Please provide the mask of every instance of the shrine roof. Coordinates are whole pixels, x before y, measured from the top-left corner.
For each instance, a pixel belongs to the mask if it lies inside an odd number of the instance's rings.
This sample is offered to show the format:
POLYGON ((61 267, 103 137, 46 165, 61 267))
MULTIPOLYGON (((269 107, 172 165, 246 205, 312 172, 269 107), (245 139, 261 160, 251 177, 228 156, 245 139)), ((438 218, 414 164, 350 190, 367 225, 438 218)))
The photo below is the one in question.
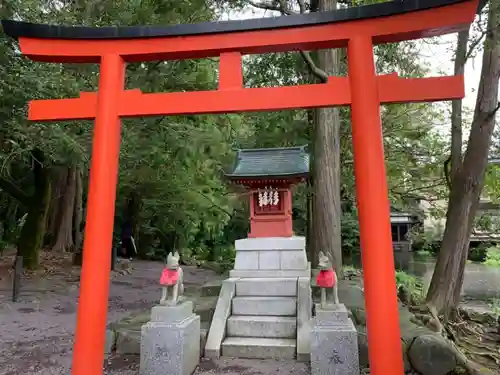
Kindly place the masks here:
MULTIPOLYGON (((465 2, 473 0, 396 0, 373 4, 353 7, 326 12, 316 12, 295 15, 242 20, 209 22, 193 24, 185 24, 161 26, 90 27, 76 26, 66 26, 39 24, 9 20, 3 20, 2 24, 5 34, 16 39, 20 37, 54 39, 129 39, 180 36, 198 35, 272 29, 318 25, 375 18, 431 9, 465 2)), ((486 0, 478 0, 478 12, 484 5, 486 0)))
POLYGON ((298 147, 277 148, 255 149, 242 149, 238 150, 237 157, 232 172, 225 175, 231 179, 244 179, 281 178, 306 177, 309 172, 309 154, 307 151, 307 146, 302 146, 298 147))

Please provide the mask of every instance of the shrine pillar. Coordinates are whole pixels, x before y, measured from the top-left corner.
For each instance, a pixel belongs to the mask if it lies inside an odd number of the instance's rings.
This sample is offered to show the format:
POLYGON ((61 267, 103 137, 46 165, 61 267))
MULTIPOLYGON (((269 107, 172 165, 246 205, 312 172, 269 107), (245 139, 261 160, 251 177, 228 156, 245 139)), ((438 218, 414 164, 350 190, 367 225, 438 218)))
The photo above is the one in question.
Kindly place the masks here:
POLYGON ((351 38, 348 45, 348 66, 351 89, 351 100, 352 134, 354 154, 354 162, 363 272, 365 301, 367 316, 367 328, 369 347, 370 370, 374 374, 398 375, 404 373, 402 357, 394 353, 402 353, 395 274, 390 221, 390 208, 386 175, 380 111, 380 102, 374 60, 372 38, 365 36, 351 38))
POLYGON ((99 91, 94 129, 85 233, 83 248, 83 259, 80 280, 80 293, 76 326, 74 354, 72 375, 102 374, 102 361, 98 361, 104 352, 107 317, 107 304, 109 292, 109 276, 111 261, 110 252, 112 241, 119 159, 121 123, 118 114, 118 98, 123 89, 125 80, 125 63, 119 55, 107 55, 102 57, 100 70, 99 91))

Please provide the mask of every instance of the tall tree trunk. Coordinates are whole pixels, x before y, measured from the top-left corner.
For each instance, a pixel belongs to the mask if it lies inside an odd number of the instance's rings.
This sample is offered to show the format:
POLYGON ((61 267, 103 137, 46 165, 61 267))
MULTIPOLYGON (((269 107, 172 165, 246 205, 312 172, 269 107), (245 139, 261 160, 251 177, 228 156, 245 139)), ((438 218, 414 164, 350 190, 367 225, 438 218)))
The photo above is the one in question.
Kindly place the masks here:
POLYGON ((60 207, 60 219, 56 237, 55 243, 52 249, 54 251, 60 252, 73 250, 74 245, 73 232, 73 221, 76 187, 76 175, 77 171, 75 166, 68 167, 65 192, 60 207))
POLYGON ((132 233, 133 238, 136 245, 138 254, 137 255, 141 258, 146 258, 146 248, 140 246, 139 241, 139 237, 140 215, 142 204, 142 199, 139 192, 135 190, 131 190, 128 195, 124 207, 123 213, 123 217, 124 221, 128 221, 131 227, 132 233))
POLYGON ((36 268, 39 263, 39 251, 43 243, 46 225, 46 220, 48 208, 50 200, 50 179, 48 171, 43 165, 44 157, 42 150, 33 150, 34 170, 34 185, 35 189, 33 194, 29 201, 27 217, 20 234, 18 245, 18 255, 23 256, 23 264, 25 268, 32 269, 36 268))
POLYGON ((441 250, 439 254, 427 296, 427 302, 430 308, 447 316, 457 307, 462 284, 473 220, 476 213, 478 202, 484 182, 484 176, 488 161, 488 155, 493 131, 495 124, 495 115, 499 108, 498 97, 498 90, 500 75, 500 0, 491 0, 489 6, 488 30, 484 47, 481 75, 473 120, 467 147, 462 164, 452 180, 447 215, 447 220, 441 250))
MULTIPOLYGON (((449 187, 451 187, 451 182, 453 178, 458 172, 462 166, 463 116, 462 99, 452 101, 451 124, 451 151, 450 155, 451 169, 449 173, 445 170, 449 187)), ((457 44, 455 53, 454 72, 455 75, 464 75, 465 67, 467 60, 467 50, 470 31, 470 27, 466 30, 462 31, 457 34, 457 44)), ((461 288, 463 281, 466 261, 468 257, 468 253, 469 239, 464 248, 460 255, 465 258, 460 260, 460 267, 458 271, 459 278, 457 282, 453 299, 452 306, 459 306, 461 298, 461 288)), ((468 226, 472 227, 474 220, 474 216, 470 216, 468 226)), ((476 212, 476 207, 471 211, 476 212)), ((478 196, 476 203, 480 200, 478 196)))
POLYGON ((307 209, 306 213, 307 217, 306 226, 306 244, 307 248, 306 249, 308 261, 312 264, 317 264, 317 255, 314 251, 315 248, 312 239, 314 238, 313 231, 313 208, 314 200, 312 196, 312 187, 313 189, 312 181, 309 180, 307 183, 307 194, 306 201, 307 209))
MULTIPOLYGON (((315 122, 314 157, 314 220, 313 227, 316 251, 320 250, 328 254, 337 272, 341 276, 342 270, 341 225, 340 173, 340 116, 337 108, 322 108, 316 110, 315 122)), ((330 75, 340 75, 340 50, 320 50, 318 54, 320 68, 330 75)), ((318 11, 329 11, 337 9, 337 0, 318 0, 318 11)))
POLYGON ((63 201, 63 197, 65 196, 67 187, 68 169, 66 166, 57 166, 51 168, 51 196, 47 218, 47 225, 44 243, 47 248, 52 248, 56 242, 57 236, 61 222, 61 214, 63 201))
POLYGON ((73 232, 74 246, 73 265, 78 266, 82 266, 83 254, 83 232, 84 228, 83 211, 83 190, 82 171, 78 167, 76 175, 76 187, 74 207, 73 224, 73 232))
MULTIPOLYGON (((308 260, 312 265, 316 265, 318 262, 318 245, 315 239, 315 232, 314 223, 315 219, 314 212, 314 206, 315 202, 314 193, 314 147, 315 149, 314 133, 316 113, 316 109, 311 109, 307 111, 308 125, 312 128, 309 151, 313 158, 310 168, 310 176, 307 182, 308 187, 307 200, 307 224, 306 245, 306 249, 308 260)), ((315 82, 315 76, 310 72, 311 82, 315 82)))
POLYGON ((83 189, 82 172, 80 168, 76 168, 75 199, 74 204, 73 225, 74 252, 80 252, 82 248, 82 241, 83 237, 82 233, 83 201, 83 189))
MULTIPOLYGON (((460 167, 462 162, 462 100, 452 100, 451 125, 451 153, 450 157, 451 165, 451 173, 448 179, 451 183, 452 176, 456 174, 460 167)), ((454 71, 454 75, 463 75, 467 57, 467 47, 470 27, 468 29, 458 33, 457 40, 457 44, 455 56, 454 71)))
POLYGON ((124 211, 124 216, 125 220, 128 220, 131 226, 133 235, 135 240, 137 240, 139 230, 140 220, 140 213, 142 204, 142 200, 139 192, 133 189, 128 195, 124 211))

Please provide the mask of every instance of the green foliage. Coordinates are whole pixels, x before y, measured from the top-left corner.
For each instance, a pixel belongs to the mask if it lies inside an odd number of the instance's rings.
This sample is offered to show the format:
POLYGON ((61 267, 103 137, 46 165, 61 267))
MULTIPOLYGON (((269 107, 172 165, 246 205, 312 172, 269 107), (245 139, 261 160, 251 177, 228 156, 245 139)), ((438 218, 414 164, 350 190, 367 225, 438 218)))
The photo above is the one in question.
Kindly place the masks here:
POLYGON ((482 243, 477 246, 471 247, 470 246, 468 259, 474 262, 484 262, 486 259, 486 255, 488 250, 492 245, 493 244, 486 243, 482 243))
MULTIPOLYGON (((141 257, 163 259, 168 251, 179 250, 186 259, 221 263, 224 268, 230 267, 234 259, 234 240, 245 237, 248 231, 248 210, 245 197, 237 194, 223 178, 223 170, 232 164, 235 148, 313 145, 312 111, 308 110, 208 116, 188 116, 128 119, 123 122, 115 226, 115 245, 119 242, 120 226, 126 220, 133 219, 136 239, 141 257), (132 195, 140 197, 134 208, 129 202, 132 195)), ((33 62, 18 54, 16 42, 0 34, 0 148, 1 182, 7 182, 27 194, 33 194, 31 153, 36 147, 44 151, 45 165, 79 165, 84 171, 89 167, 92 123, 87 121, 57 122, 39 124, 27 123, 26 104, 30 99, 75 97, 82 91, 96 91, 98 82, 98 65, 47 64, 33 62)), ((415 199, 423 195, 439 199, 448 193, 442 177, 443 151, 448 149, 448 142, 435 129, 436 120, 443 117, 440 108, 429 104, 394 105, 381 108, 390 201, 396 208, 415 210, 415 199)), ((82 1, 60 2, 41 0, 7 0, 0 7, 0 17, 56 24, 108 25, 175 24, 215 20, 242 9, 250 10, 246 1, 205 0, 82 1)), ((217 87, 218 59, 202 59, 128 64, 126 88, 139 88, 145 92, 162 92, 212 90, 217 87)), ((317 82, 298 52, 244 56, 245 87, 266 87, 317 82)), ((341 108, 340 148, 341 152, 342 248, 348 254, 359 250, 359 232, 355 200, 354 168, 349 108, 341 108)), ((375 50, 378 73, 390 73, 396 70, 402 77, 421 77, 428 71, 419 61, 417 45, 413 42, 377 46, 375 50)), ((13 243, 19 232, 18 220, 28 211, 3 184, 0 194, 0 217, 3 233, 0 243, 13 243)), ((299 235, 307 235, 307 202, 312 193, 305 183, 294 190, 294 231, 299 235)), ((494 195, 497 170, 491 169, 491 194, 494 195)))
POLYGON ((427 259, 432 257, 433 256, 432 252, 425 250, 420 250, 416 252, 417 257, 421 259, 427 259))
POLYGON ((359 228, 357 214, 354 212, 344 212, 342 216, 341 226, 342 244, 342 249, 344 254, 352 254, 359 251, 359 228))
POLYGON ((500 298, 491 298, 488 304, 491 309, 492 309, 493 313, 497 318, 500 317, 500 298))
POLYGON ((410 294, 410 300, 418 304, 422 302, 425 298, 424 287, 423 283, 421 279, 415 276, 409 274, 403 271, 396 271, 396 281, 398 289, 403 288, 410 294))
POLYGON ((487 249, 486 254, 486 258, 484 262, 484 264, 489 266, 494 267, 500 268, 500 248, 496 247, 491 247, 487 249))
POLYGON ((355 267, 351 265, 343 265, 343 268, 344 272, 351 273, 353 273, 358 271, 360 270, 355 267))
MULTIPOLYGON (((116 218, 115 247, 119 241, 120 226, 130 211, 126 203, 134 193, 140 196, 139 208, 133 213, 136 231, 135 235, 141 255, 161 259, 167 251, 174 249, 206 249, 225 235, 224 229, 240 204, 230 192, 222 176, 222 168, 232 163, 232 138, 249 134, 241 116, 235 115, 219 116, 188 116, 156 119, 144 118, 123 121, 116 218)), ((77 96, 80 91, 93 91, 97 89, 98 67, 89 65, 44 64, 33 62, 17 54, 15 42, 1 35, 0 41, 0 119, 3 123, 0 140, 0 162, 2 166, 2 177, 28 193, 32 192, 32 184, 23 177, 30 172, 30 150, 36 147, 44 150, 47 166, 58 164, 79 164, 84 168, 89 166, 92 123, 83 121, 64 123, 33 124, 26 121, 25 105, 30 99, 68 97, 77 96)), ((217 16, 213 3, 200 0, 180 1, 103 1, 92 3, 79 1, 58 4, 37 0, 9 1, 9 13, 2 16, 30 21, 59 24, 110 25, 162 24, 190 23, 212 20, 217 16)), ((127 87, 141 89, 146 92, 207 90, 217 88, 217 60, 205 59, 139 64, 129 64, 127 71, 127 87)), ((4 210, 0 210, 4 227, 14 228, 15 219, 4 210)), ((7 201, 6 211, 13 197, 2 192, 0 198, 7 201)), ((24 206, 17 215, 26 212, 24 206)))
POLYGON ((442 236, 442 232, 443 228, 439 225, 432 229, 428 229, 420 230, 420 228, 416 227, 412 231, 409 236, 413 242, 413 247, 415 251, 425 253, 435 254, 439 251, 440 243, 442 236))

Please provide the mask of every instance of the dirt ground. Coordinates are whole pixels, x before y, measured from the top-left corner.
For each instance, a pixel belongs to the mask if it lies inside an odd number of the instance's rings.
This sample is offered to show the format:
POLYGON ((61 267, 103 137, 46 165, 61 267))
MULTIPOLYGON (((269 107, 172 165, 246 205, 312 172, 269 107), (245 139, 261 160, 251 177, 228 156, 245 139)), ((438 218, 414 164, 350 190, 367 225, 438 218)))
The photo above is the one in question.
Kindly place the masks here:
MULTIPOLYGON (((79 282, 79 268, 70 266, 71 262, 69 258, 55 260, 55 255, 43 254, 42 269, 34 273, 26 273, 23 282, 19 302, 11 303, 12 273, 12 257, 3 255, 0 259, 0 375, 70 375, 79 282)), ((114 322, 134 312, 143 311, 145 307, 151 307, 159 298, 160 292, 156 284, 162 268, 162 263, 139 261, 132 261, 133 266, 131 274, 114 274, 111 281, 108 314, 108 322, 114 322)), ((307 365, 293 362, 257 361, 234 359, 222 359, 218 361, 202 361, 197 372, 198 375, 218 374, 237 375, 273 375, 286 373, 292 375, 304 375, 310 373, 307 365)), ((106 375, 138 375, 138 358, 134 356, 111 356, 106 362, 104 367, 106 375)), ((184 267, 185 285, 202 285, 215 276, 213 271, 192 267, 184 267)))

